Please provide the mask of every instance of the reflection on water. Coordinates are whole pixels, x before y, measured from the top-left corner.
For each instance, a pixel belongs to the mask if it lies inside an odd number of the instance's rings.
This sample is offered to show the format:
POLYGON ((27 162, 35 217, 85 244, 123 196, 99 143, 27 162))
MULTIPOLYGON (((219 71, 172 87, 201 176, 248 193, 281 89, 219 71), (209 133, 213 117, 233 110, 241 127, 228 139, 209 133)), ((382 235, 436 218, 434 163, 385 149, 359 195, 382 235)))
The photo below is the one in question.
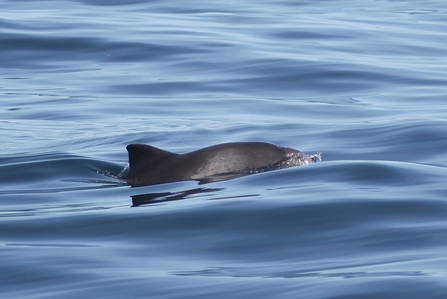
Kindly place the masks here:
POLYGON ((190 190, 175 192, 167 192, 153 193, 133 195, 131 196, 132 200, 132 207, 135 207, 143 205, 154 204, 165 202, 181 200, 185 199, 193 195, 204 194, 212 192, 216 192, 225 189, 223 188, 195 188, 190 190))

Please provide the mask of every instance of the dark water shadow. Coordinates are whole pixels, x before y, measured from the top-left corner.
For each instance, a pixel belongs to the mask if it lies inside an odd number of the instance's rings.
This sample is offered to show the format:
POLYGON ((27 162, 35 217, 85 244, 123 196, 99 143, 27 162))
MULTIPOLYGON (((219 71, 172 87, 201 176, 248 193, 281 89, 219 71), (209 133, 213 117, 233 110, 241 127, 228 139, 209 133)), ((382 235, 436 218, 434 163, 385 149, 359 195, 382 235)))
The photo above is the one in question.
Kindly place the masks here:
POLYGON ((176 192, 162 192, 152 193, 133 195, 131 196, 132 200, 132 207, 136 207, 144 205, 155 204, 166 202, 182 200, 190 197, 194 195, 204 194, 208 193, 221 191, 226 188, 195 188, 187 190, 176 192))

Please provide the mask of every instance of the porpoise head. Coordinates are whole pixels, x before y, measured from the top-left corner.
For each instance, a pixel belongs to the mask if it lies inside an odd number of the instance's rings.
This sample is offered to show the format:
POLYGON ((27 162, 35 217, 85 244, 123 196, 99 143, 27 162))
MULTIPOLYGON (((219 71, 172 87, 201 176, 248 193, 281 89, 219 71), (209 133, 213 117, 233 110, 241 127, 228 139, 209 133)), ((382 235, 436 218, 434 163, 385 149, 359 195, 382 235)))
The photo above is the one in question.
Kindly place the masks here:
POLYGON ((275 164, 278 170, 279 169, 287 168, 309 164, 319 162, 321 161, 321 153, 313 154, 311 155, 307 155, 299 151, 292 148, 288 148, 284 147, 283 148, 285 154, 285 158, 281 161, 275 164))

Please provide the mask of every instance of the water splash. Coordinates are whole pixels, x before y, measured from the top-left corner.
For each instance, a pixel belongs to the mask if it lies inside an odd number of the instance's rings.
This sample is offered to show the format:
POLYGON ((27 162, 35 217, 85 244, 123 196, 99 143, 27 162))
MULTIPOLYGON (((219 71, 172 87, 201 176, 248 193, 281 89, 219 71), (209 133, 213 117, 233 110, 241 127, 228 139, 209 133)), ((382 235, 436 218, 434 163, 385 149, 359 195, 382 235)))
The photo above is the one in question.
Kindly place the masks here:
POLYGON ((305 161, 306 163, 304 164, 309 164, 314 163, 321 162, 322 158, 321 155, 323 154, 320 152, 318 153, 309 155, 305 155, 306 157, 305 161))
POLYGON ((320 162, 322 158, 321 157, 321 152, 319 153, 308 155, 301 152, 294 152, 296 153, 289 154, 286 159, 283 160, 275 164, 274 167, 276 169, 280 169, 298 166, 310 164, 320 162))
POLYGON ((130 168, 130 164, 128 163, 124 168, 117 176, 117 178, 121 179, 127 175, 128 171, 130 168))

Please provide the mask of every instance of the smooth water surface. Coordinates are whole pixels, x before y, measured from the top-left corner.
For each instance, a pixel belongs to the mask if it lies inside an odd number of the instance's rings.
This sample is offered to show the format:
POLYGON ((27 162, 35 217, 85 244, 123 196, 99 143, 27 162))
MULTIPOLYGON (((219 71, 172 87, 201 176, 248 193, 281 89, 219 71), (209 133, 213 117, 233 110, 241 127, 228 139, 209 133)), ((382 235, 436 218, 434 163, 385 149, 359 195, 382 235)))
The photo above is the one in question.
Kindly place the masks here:
POLYGON ((447 298, 447 31, 447 3, 443 1, 231 1, 227 2, 195 1, 65 1, 2 1, 0 13, 0 296, 7 298, 345 298, 447 298), (191 181, 132 188, 120 177, 127 164, 126 144, 145 143, 180 154, 222 142, 263 141, 298 149, 308 154, 322 152, 321 163, 251 175, 236 179, 204 184, 191 181))

